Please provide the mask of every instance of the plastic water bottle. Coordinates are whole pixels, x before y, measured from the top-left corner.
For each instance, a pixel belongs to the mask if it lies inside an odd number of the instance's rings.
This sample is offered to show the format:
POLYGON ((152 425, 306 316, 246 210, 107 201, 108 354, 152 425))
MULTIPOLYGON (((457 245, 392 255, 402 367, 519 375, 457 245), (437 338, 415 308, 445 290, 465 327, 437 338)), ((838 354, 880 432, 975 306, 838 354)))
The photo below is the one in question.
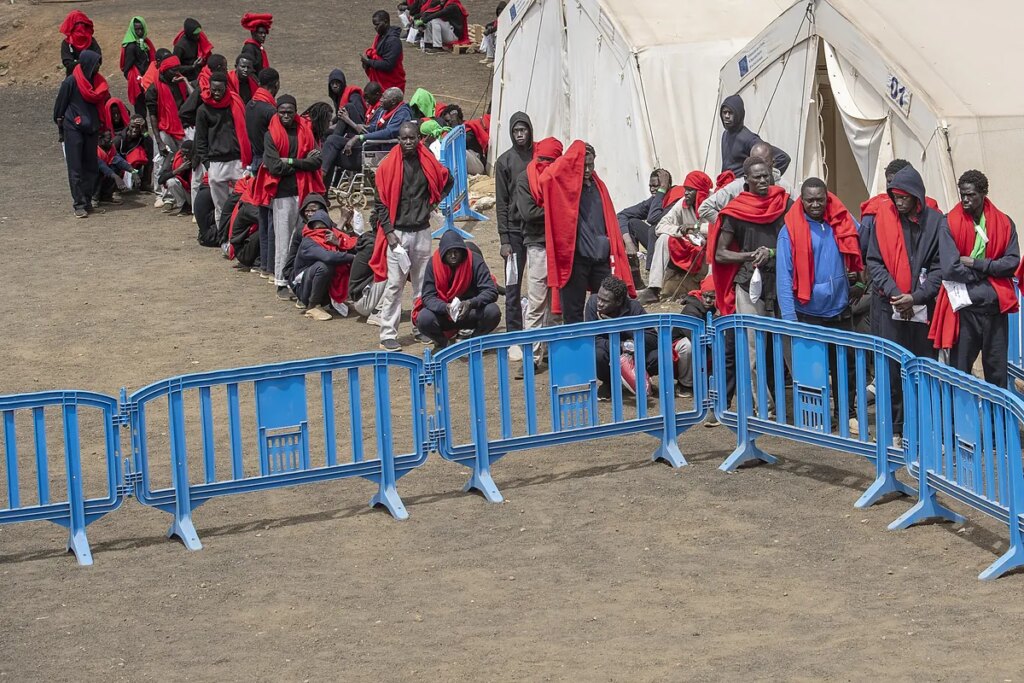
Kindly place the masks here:
POLYGON ((926 281, 927 272, 925 268, 920 269, 919 280, 919 285, 924 285, 926 281))

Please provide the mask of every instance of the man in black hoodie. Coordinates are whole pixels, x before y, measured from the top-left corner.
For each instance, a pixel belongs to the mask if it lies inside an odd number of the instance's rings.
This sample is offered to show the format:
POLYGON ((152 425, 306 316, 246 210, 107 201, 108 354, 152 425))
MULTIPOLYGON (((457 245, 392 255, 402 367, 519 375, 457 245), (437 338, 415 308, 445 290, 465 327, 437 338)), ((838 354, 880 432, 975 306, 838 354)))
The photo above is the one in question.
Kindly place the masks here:
MULTIPOLYGON (((935 302, 942 280, 940 253, 941 234, 948 232, 948 223, 943 213, 927 207, 924 183, 919 173, 911 166, 907 166, 894 175, 886 187, 891 203, 880 208, 867 245, 866 266, 876 298, 871 305, 872 334, 900 344, 915 355, 933 358, 937 355, 928 335, 935 302)), ((889 376, 892 398, 893 428, 896 436, 902 435, 903 415, 903 390, 898 363, 889 362, 889 376)))
POLYGON ((496 302, 498 296, 497 287, 483 258, 469 251, 463 238, 454 231, 447 231, 441 238, 439 247, 425 272, 421 296, 414 307, 413 320, 418 330, 433 342, 435 350, 443 349, 459 330, 472 330, 474 337, 488 334, 500 324, 501 314, 496 302))
POLYGON ((510 331, 524 329, 521 303, 521 284, 525 278, 526 260, 526 248, 524 244, 523 223, 513 203, 516 183, 533 157, 533 128, 529 116, 523 112, 515 112, 509 122, 512 147, 499 156, 494 168, 497 226, 501 244, 500 253, 506 264, 510 258, 515 259, 518 276, 513 284, 506 281, 505 310, 506 329, 510 331))
MULTIPOLYGON (((722 171, 731 171, 738 177, 743 175, 743 163, 750 156, 753 145, 762 139, 744 125, 745 109, 742 98, 735 94, 725 99, 720 109, 720 115, 724 130, 722 136, 722 171)), ((774 148, 775 152, 772 165, 783 176, 792 160, 782 149, 774 148)))
MULTIPOLYGON (((99 165, 97 153, 98 136, 102 127, 98 106, 86 100, 73 74, 68 76, 61 84, 53 111, 53 120, 58 128, 58 139, 63 142, 75 217, 84 218, 93 210, 92 197, 99 173, 99 165)), ((92 81, 99 70, 101 59, 99 54, 90 50, 83 50, 79 56, 79 67, 86 80, 92 81)))

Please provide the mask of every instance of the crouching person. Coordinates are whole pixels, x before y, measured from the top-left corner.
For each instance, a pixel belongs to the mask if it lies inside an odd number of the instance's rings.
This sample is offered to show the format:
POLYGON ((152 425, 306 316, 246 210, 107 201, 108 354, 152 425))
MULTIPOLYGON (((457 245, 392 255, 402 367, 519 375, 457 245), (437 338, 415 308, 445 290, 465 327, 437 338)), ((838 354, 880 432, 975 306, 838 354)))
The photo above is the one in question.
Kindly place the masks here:
POLYGON ((336 229, 336 225, 324 209, 314 213, 308 220, 302 232, 302 238, 295 260, 291 286, 298 300, 296 306, 304 311, 304 316, 320 321, 330 320, 333 316, 326 308, 331 307, 343 316, 348 314, 344 303, 348 296, 350 269, 354 257, 350 250, 355 247, 356 238, 336 229))
MULTIPOLYGON (((636 300, 629 297, 626 282, 610 274, 601 283, 598 291, 587 300, 584 309, 584 322, 645 315, 647 311, 636 300)), ((601 384, 598 388, 598 399, 602 401, 611 400, 611 359, 608 335, 600 335, 595 340, 596 362, 596 375, 601 384)), ((633 335, 624 333, 620 337, 620 352, 619 365, 624 386, 633 394, 637 394, 635 350, 633 335)), ((644 346, 645 364, 647 371, 645 385, 642 390, 645 396, 650 396, 651 377, 658 374, 658 332, 653 328, 644 331, 644 346)))
POLYGON ((481 336, 494 330, 501 321, 501 312, 496 302, 498 297, 497 286, 483 258, 468 249, 464 239, 452 230, 442 236, 438 250, 434 252, 425 274, 421 296, 415 303, 412 315, 413 323, 421 333, 432 341, 435 350, 443 349, 460 330, 472 330, 472 336, 481 336))

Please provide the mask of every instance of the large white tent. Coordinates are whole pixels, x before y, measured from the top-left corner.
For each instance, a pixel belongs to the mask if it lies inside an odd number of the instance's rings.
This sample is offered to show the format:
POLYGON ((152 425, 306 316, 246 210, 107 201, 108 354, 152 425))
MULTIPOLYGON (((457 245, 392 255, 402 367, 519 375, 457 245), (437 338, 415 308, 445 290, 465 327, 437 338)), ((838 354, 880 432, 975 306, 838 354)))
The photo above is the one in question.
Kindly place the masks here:
POLYGON ((531 115, 537 137, 555 136, 565 141, 585 139, 597 148, 597 170, 608 185, 617 207, 633 203, 645 197, 650 170, 659 166, 669 169, 679 181, 690 170, 706 167, 715 150, 709 143, 716 121, 719 98, 719 71, 726 60, 789 6, 788 0, 530 0, 513 0, 500 18, 492 96, 491 159, 511 145, 507 123, 513 113, 522 109, 531 115))
MULTIPOLYGON (((1024 219, 1024 199, 1017 190, 1020 160, 1024 154, 1024 79, 1016 67, 1014 48, 1024 21, 1024 3, 1019 0, 987 0, 973 5, 945 0, 800 0, 773 21, 721 69, 721 89, 724 94, 739 93, 745 101, 747 127, 791 154, 794 160, 786 179, 792 182, 811 175, 822 176, 849 206, 885 188, 883 169, 892 158, 906 158, 922 171, 929 194, 947 211, 957 202, 956 179, 965 170, 976 167, 989 175, 992 199, 1020 224, 1024 219)), ((722 128, 718 122, 710 139, 717 140, 722 128)), ((716 167, 720 148, 713 144, 716 167)))

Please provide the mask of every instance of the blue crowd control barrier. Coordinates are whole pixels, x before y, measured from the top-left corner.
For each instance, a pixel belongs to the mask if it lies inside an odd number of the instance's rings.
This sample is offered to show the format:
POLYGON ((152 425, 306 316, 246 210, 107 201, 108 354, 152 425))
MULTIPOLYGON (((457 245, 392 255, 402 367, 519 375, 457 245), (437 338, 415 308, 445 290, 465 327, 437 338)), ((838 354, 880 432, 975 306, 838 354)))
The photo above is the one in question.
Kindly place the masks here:
POLYGON ((118 400, 111 396, 85 391, 50 391, 0 397, 0 413, 3 419, 4 475, 7 503, 0 511, 0 524, 34 521, 51 521, 69 530, 68 550, 74 552, 80 565, 92 565, 92 557, 86 534, 86 526, 118 508, 123 501, 123 487, 118 400), (82 422, 87 412, 95 412, 96 422, 90 422, 89 444, 103 444, 95 448, 106 467, 105 495, 88 498, 82 467, 82 422), (59 433, 63 446, 63 467, 51 461, 51 447, 55 440, 54 432, 59 433), (32 430, 16 428, 19 421, 32 430))
POLYGON ((135 392, 129 399, 135 463, 139 475, 134 493, 141 503, 169 512, 175 517, 168 535, 180 537, 190 550, 201 547, 191 516, 194 509, 213 497, 351 477, 363 477, 378 484, 378 491, 369 504, 385 506, 395 518, 405 519, 408 515, 396 489, 396 480, 425 461, 427 440, 422 359, 404 354, 364 353, 180 376, 156 382, 135 392), (169 476, 155 484, 154 419, 149 407, 157 400, 166 400, 168 413, 166 425, 169 476), (393 414, 404 392, 409 403, 411 442, 407 451, 396 454, 393 414), (374 427, 377 458, 369 457, 365 442, 371 423, 374 427), (214 391, 224 396, 218 412, 227 420, 215 421, 214 391), (323 447, 316 461, 310 452, 313 442, 323 447), (338 413, 347 413, 348 421, 339 431, 338 413), (341 457, 338 445, 347 445, 348 457, 341 457), (307 382, 315 385, 314 396, 307 395, 307 382))
POLYGON ((941 493, 1007 524, 1010 538, 1008 551, 979 575, 981 580, 992 579, 1024 564, 1024 546, 1022 542, 1021 515, 1024 511, 1024 471, 1022 467, 1020 434, 1024 420, 1024 401, 1008 392, 930 359, 914 358, 905 366, 912 379, 906 405, 916 407, 916 429, 908 430, 909 451, 908 468, 918 481, 918 503, 890 525, 889 529, 901 529, 931 518, 939 518, 963 524, 964 518, 938 503, 935 494, 941 493))
POLYGON ((460 125, 448 132, 441 140, 441 162, 449 171, 453 180, 453 188, 441 202, 440 207, 445 219, 445 224, 431 235, 435 240, 448 230, 453 230, 465 239, 472 239, 472 235, 455 226, 455 218, 468 218, 479 221, 486 221, 487 217, 473 210, 469 205, 468 176, 466 161, 466 153, 465 126, 460 125))
POLYGON ((912 357, 904 348, 880 338, 816 326, 751 315, 732 315, 715 320, 714 380, 717 418, 737 432, 737 449, 721 464, 722 471, 731 471, 753 459, 773 464, 776 460, 756 446, 758 436, 770 435, 864 456, 875 463, 876 480, 854 505, 865 508, 893 491, 913 496, 913 491, 895 477, 904 462, 903 448, 894 448, 890 382, 904 382, 900 376, 890 376, 893 365, 898 368, 912 357), (736 408, 727 405, 726 344, 735 345, 736 408), (870 370, 874 372, 874 411, 868 408, 872 398, 868 390, 870 370), (786 382, 786 369, 791 374, 792 386, 786 382), (856 434, 851 427, 850 419, 856 419, 856 434))
MULTIPOLYGON (((1008 315, 1008 371, 1010 382, 1010 389, 1016 391, 1014 379, 1024 380, 1024 318, 1020 312, 1008 315)), ((1019 304, 1024 304, 1023 298, 1018 288, 1017 292, 1019 304)))
MULTIPOLYGON (((703 420, 707 411, 705 333, 704 320, 678 315, 650 315, 484 336, 455 344, 427 360, 434 369, 438 425, 434 431, 437 450, 445 458, 473 469, 465 490, 477 489, 492 503, 503 500, 491 476, 491 464, 510 452, 641 432, 656 436, 661 442, 651 456, 677 467, 687 464, 677 445, 678 433, 703 420), (641 398, 627 411, 626 390, 620 371, 620 355, 631 343, 635 359, 647 359, 657 367, 657 393, 652 396, 652 405, 641 398), (694 395, 689 407, 677 409, 672 337, 688 334, 697 350, 690 357, 694 395), (598 347, 607 348, 609 404, 603 412, 598 401, 598 347), (509 350, 517 346, 525 360, 523 381, 511 380, 509 350), (538 374, 530 361, 537 346, 547 347, 548 373, 538 374), (466 386, 469 397, 468 414, 461 413, 450 393, 455 385, 466 386), (550 424, 541 424, 544 409, 550 410, 550 424), (469 434, 458 434, 455 430, 460 425, 469 425, 469 434)), ((646 386, 647 362, 636 362, 636 387, 646 386)))

